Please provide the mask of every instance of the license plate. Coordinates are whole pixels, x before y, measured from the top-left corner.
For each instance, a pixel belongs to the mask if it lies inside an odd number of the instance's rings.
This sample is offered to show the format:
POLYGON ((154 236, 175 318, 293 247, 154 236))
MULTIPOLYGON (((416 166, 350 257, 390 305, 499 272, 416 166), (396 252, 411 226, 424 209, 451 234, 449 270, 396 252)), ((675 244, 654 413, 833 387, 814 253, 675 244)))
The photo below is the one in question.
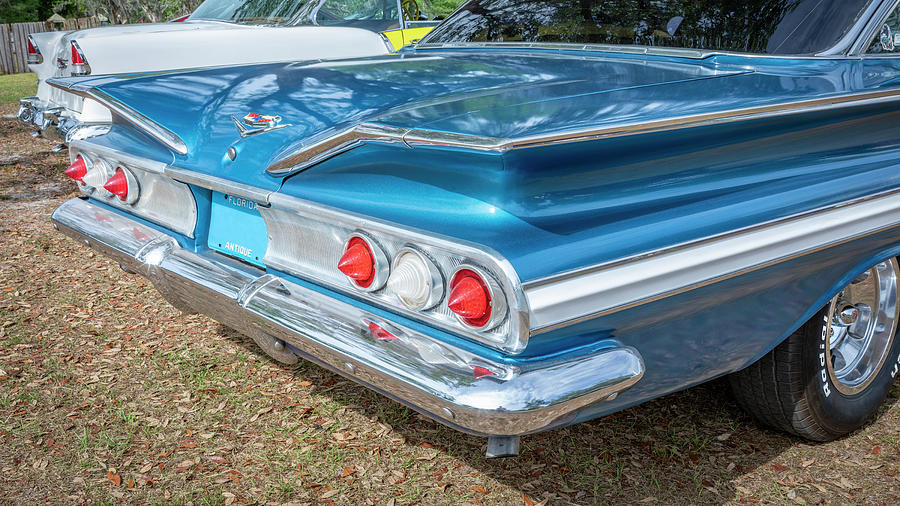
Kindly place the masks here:
POLYGON ((266 251, 268 237, 265 223, 254 201, 232 195, 217 192, 213 192, 209 233, 208 238, 208 246, 212 249, 262 267, 262 259, 266 251))

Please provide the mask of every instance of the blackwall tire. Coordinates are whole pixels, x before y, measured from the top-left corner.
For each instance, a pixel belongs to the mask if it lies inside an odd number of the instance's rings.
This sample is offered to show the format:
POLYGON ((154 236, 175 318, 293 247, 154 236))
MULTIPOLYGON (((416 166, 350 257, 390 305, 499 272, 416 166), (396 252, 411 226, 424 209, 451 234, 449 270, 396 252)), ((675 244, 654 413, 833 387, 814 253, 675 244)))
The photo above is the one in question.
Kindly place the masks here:
POLYGON ((729 376, 732 389, 739 404, 761 423, 814 441, 829 441, 850 433, 862 426, 878 409, 887 395, 900 367, 900 339, 896 338, 900 309, 898 298, 900 271, 896 258, 877 264, 848 285, 826 306, 781 344, 754 364, 729 376))

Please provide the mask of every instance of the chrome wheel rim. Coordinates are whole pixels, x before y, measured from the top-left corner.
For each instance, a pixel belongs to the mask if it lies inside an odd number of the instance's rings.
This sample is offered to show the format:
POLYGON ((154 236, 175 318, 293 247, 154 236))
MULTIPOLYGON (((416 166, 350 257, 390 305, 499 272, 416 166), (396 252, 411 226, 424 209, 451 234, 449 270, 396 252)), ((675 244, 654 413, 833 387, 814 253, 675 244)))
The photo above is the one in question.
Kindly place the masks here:
POLYGON ((898 264, 895 258, 877 264, 843 288, 839 294, 833 298, 829 306, 830 322, 830 337, 826 357, 827 370, 835 388, 846 396, 862 392, 875 378, 882 367, 893 342, 898 316, 898 264))

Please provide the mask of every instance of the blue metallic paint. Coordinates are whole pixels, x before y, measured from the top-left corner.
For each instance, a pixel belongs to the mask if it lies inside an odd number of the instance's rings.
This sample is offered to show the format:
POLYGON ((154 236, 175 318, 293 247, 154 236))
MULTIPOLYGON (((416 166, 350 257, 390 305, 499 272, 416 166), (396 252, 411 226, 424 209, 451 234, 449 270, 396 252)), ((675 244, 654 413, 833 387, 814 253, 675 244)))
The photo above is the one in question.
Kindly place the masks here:
MULTIPOLYGON (((720 55, 697 61, 662 57, 537 50, 478 50, 423 50, 385 58, 332 63, 247 66, 159 76, 112 77, 85 79, 179 134, 189 144, 189 156, 172 158, 173 165, 491 247, 508 259, 525 282, 577 268, 689 241, 900 187, 900 103, 895 102, 642 135, 498 153, 366 144, 284 180, 265 174, 263 168, 283 154, 360 121, 497 137, 531 135, 566 127, 596 126, 896 87, 899 63, 891 60, 746 58, 720 55), (240 140, 228 116, 252 111, 280 115, 295 126, 240 140), (239 152, 231 164, 222 155, 233 144, 239 152)), ((638 348, 648 366, 644 379, 617 399, 583 411, 572 421, 582 421, 740 369, 771 349, 827 301, 837 289, 870 264, 900 253, 900 229, 893 229, 668 298, 534 336, 522 356, 509 357, 378 308, 377 313, 494 359, 523 366, 537 357, 580 352, 617 343, 638 348)), ((101 141, 165 159, 152 140, 119 124, 101 141)), ((278 274, 358 306, 361 302, 286 275, 278 274)), ((208 191, 206 201, 198 200, 201 224, 208 220, 208 191)), ((205 231, 198 233, 198 250, 203 250, 205 231)))

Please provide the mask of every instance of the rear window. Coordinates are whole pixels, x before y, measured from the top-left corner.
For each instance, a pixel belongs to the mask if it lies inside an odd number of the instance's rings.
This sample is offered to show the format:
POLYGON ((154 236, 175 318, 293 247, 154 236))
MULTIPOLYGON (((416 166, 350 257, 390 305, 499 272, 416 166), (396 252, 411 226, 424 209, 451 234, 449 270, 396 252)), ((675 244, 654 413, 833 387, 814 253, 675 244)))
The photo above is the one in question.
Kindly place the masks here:
POLYGON ((471 0, 426 37, 422 43, 508 42, 519 43, 585 43, 663 47, 773 54, 814 54, 834 46, 851 28, 870 0, 546 0, 471 0))

